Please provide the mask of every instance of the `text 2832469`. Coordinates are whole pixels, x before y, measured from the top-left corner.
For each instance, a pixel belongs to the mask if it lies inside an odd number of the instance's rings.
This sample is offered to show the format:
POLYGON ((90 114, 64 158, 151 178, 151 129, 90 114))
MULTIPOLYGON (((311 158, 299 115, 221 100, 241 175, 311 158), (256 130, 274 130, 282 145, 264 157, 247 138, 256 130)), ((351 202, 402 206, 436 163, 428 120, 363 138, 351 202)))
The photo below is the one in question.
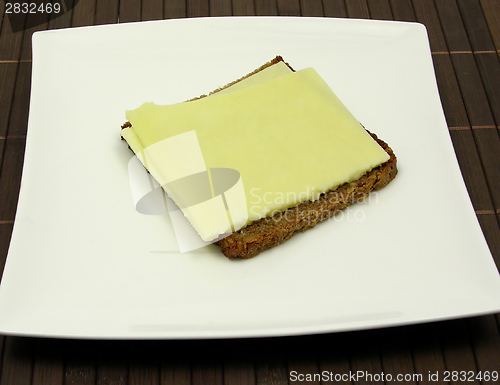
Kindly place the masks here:
POLYGON ((25 2, 21 3, 17 2, 5 2, 5 14, 18 14, 22 13, 26 14, 45 13, 57 13, 61 12, 61 3, 55 3, 53 4, 49 2, 45 3, 35 3, 33 2, 29 3, 25 2))

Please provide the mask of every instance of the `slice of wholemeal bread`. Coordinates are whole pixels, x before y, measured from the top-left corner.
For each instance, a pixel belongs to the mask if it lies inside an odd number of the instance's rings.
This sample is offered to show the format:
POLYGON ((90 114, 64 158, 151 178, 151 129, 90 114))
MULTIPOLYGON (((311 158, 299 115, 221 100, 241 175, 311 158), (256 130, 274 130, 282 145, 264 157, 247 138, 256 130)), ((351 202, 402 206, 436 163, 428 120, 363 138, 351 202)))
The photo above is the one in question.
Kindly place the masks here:
MULTIPOLYGON (((246 259, 253 257, 266 250, 283 243, 297 233, 312 228, 318 223, 332 217, 353 203, 365 199, 372 191, 380 189, 394 179, 397 173, 397 163, 396 158, 391 148, 374 134, 370 133, 374 140, 391 156, 388 161, 370 171, 357 180, 340 186, 336 189, 323 193, 318 200, 305 202, 273 216, 261 219, 252 223, 217 242, 225 256, 231 259, 239 258, 246 259)), ((207 95, 203 95, 186 101, 188 102, 204 98, 221 91, 277 63, 284 62, 294 73, 295 71, 280 55, 247 75, 211 92, 207 95)), ((126 122, 121 128, 131 127, 130 122, 126 122)))

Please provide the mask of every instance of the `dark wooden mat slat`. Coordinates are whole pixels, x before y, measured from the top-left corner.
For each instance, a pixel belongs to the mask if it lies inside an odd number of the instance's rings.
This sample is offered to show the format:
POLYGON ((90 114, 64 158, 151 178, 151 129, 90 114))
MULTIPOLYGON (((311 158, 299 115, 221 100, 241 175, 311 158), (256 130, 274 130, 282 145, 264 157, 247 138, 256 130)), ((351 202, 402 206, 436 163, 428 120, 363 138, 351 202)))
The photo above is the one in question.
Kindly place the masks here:
POLYGON ((495 124, 487 96, 484 89, 480 74, 470 47, 466 32, 457 7, 454 11, 441 18, 444 32, 450 51, 459 52, 451 55, 452 60, 457 78, 458 79, 470 121, 473 126, 491 126, 495 124), (453 30, 453 34, 450 34, 450 30, 453 30), (456 38, 460 35, 460 39, 456 38))
POLYGON ((279 358, 275 357, 270 357, 264 361, 258 359, 255 364, 256 366, 256 385, 288 385, 288 379, 289 375, 287 371, 287 364, 284 359, 280 360, 279 358))
POLYGON ((436 77, 442 105, 448 126, 453 128, 464 127, 469 127, 470 125, 464 103, 453 67, 450 55, 433 55, 433 60, 436 77))
MULTIPOLYGON (((3 160, 4 152, 5 148, 6 138, 4 137, 0 137, 0 165, 2 164, 3 160)), ((0 166, 0 170, 1 172, 1 168, 0 166)))
MULTIPOLYGON (((500 272, 500 232, 498 229, 498 222, 496 216, 493 214, 488 214, 484 215, 478 215, 478 220, 480 224, 489 247, 498 269, 500 272)), ((500 355, 498 358, 500 363, 500 355)))
POLYGON ((348 375, 351 371, 351 367, 348 355, 345 353, 352 342, 353 333, 331 333, 333 334, 328 334, 321 338, 320 346, 325 347, 319 356, 318 361, 319 369, 320 373, 327 372, 330 378, 326 381, 322 380, 322 385, 350 385, 352 382, 348 375))
POLYGON ((471 49, 465 29, 463 26, 459 10, 455 0, 443 0, 435 2, 441 23, 441 26, 447 41, 448 50, 453 52, 462 51, 470 51, 471 49))
POLYGON ((497 155, 500 150, 500 140, 490 106, 474 56, 471 52, 471 48, 457 3, 446 1, 436 3, 444 33, 450 52, 463 52, 450 55, 466 109, 471 128, 477 127, 481 129, 473 129, 473 133, 480 156, 494 205, 498 208, 500 201, 500 187, 497 183, 500 179, 500 159, 497 155))
POLYGON ((9 21, 6 15, 4 15, 5 20, 2 24, 0 31, 0 137, 6 137, 8 124, 11 111, 12 102, 14 91, 15 81, 17 74, 19 61, 21 57, 21 52, 23 41, 24 31, 13 32, 9 21))
MULTIPOLYGON (((484 374, 487 370, 490 374, 494 371, 498 371, 500 366, 499 357, 500 359, 500 336, 498 333, 498 326, 494 315, 488 315, 490 316, 474 317, 467 320, 473 341, 474 354, 478 371, 484 374)), ((491 382, 489 381, 484 381, 483 383, 491 382)))
POLYGON ((394 16, 394 20, 399 21, 403 21, 412 22, 416 21, 416 17, 412 2, 411 0, 391 0, 392 12, 394 16))
POLYGON ((10 116, 7 136, 24 136, 27 134, 27 130, 31 83, 31 62, 23 62, 19 64, 18 74, 16 80, 14 95, 12 105, 12 112, 10 116))
POLYGON ((301 0, 300 3, 301 15, 304 17, 321 17, 325 16, 322 3, 321 0, 301 0))
POLYGON ((296 382, 305 383, 313 385, 318 385, 322 382, 320 376, 319 362, 318 357, 326 350, 321 339, 314 335, 312 336, 302 336, 294 338, 294 343, 290 345, 287 351, 287 370, 290 376, 290 383, 296 382), (309 376, 307 377, 298 377, 298 375, 309 376))
POLYGON ((161 346, 160 369, 160 381, 161 385, 191 385, 191 368, 192 356, 198 352, 195 346, 196 342, 195 341, 174 340, 170 341, 166 341, 161 346))
MULTIPOLYGON (((23 40, 24 35, 24 31, 13 32, 9 20, 8 22, 8 18, 5 14, 4 17, 5 20, 2 24, 0 31, 0 62, 5 61, 18 61, 20 58, 21 48, 23 40)), ((25 23, 26 18, 25 16, 24 21, 25 23)))
POLYGON ((129 343, 126 341, 97 341, 94 349, 97 350, 96 367, 96 383, 99 385, 126 385, 128 382, 128 368, 127 351, 129 343))
POLYGON ((74 0, 65 0, 66 8, 67 8, 67 12, 61 15, 51 14, 48 29, 70 28, 73 15, 73 4, 74 0))
POLYGON ((410 347, 407 328, 405 327, 401 327, 389 331, 385 331, 387 335, 386 341, 383 345, 382 350, 382 366, 385 373, 390 373, 392 377, 390 378, 398 380, 398 375, 404 376, 398 381, 403 383, 417 385, 420 381, 420 377, 421 373, 416 372, 410 347))
MULTIPOLYGON (((13 228, 13 221, 1 221, 0 224, 0 279, 3 274, 3 272, 7 256, 9 246, 12 232, 13 228)), ((0 367, 1 369, 1 364, 0 367)))
POLYGON ((349 18, 368 19, 370 18, 370 14, 367 2, 366 0, 346 0, 346 6, 347 14, 349 18))
POLYGON ((191 381, 192 385, 223 385, 223 373, 222 368, 220 364, 215 364, 200 362, 193 366, 192 371, 192 376, 191 381))
POLYGON ((255 16, 255 4, 253 0, 233 0, 232 5, 233 12, 233 16, 255 16))
POLYGON ((159 357, 161 341, 134 341, 128 345, 128 360, 129 364, 128 373, 128 383, 138 385, 148 384, 153 385, 160 385, 160 364, 159 357))
POLYGON ((3 22, 4 22, 4 19, 5 7, 0 7, 0 30, 1 30, 3 22))
POLYGON ((278 11, 277 4, 276 0, 255 0, 255 10, 256 16, 276 16, 278 15, 278 11))
POLYGON ((496 126, 500 128, 500 57, 495 53, 481 53, 474 56, 481 76, 484 87, 486 93, 496 126))
MULTIPOLYGON (((0 279, 3 274, 5 264, 13 228, 13 222, 5 222, 1 221, 0 224, 0 279)), ((3 366, 4 348, 6 337, 2 335, 0 338, 0 380, 2 375, 3 370, 3 366)))
POLYGON ((35 341, 35 349, 33 371, 33 378, 32 385, 64 385, 64 362, 62 352, 64 348, 64 341, 59 339, 37 338, 35 341))
POLYGON ((417 21, 425 25, 428 32, 431 50, 433 52, 447 52, 447 47, 443 32, 442 31, 440 22, 435 5, 433 0, 413 0, 413 5, 417 21))
MULTIPOLYGON (((348 356, 349 354, 351 368, 353 373, 361 372, 368 373, 372 375, 381 374, 384 370, 382 363, 382 358, 381 354, 382 346, 382 342, 387 343, 388 341, 381 340, 381 330, 371 330, 365 331, 357 332, 348 349, 348 356)), ((361 385, 365 384, 382 383, 379 381, 375 381, 376 379, 365 376, 357 379, 355 383, 361 385)))
MULTIPOLYGON (((14 217, 17 201, 24 154, 25 141, 22 137, 26 132, 29 102, 31 67, 31 62, 20 62, 18 75, 16 79, 14 97, 9 126, 9 137, 6 149, 6 155, 2 164, 2 173, 0 177, 0 193, 6 200, 0 218, 14 217)), ((22 338, 16 337, 6 337, 6 344, 18 347, 13 349, 8 349, 2 366, 7 379, 5 383, 31 383, 31 365, 25 364, 25 368, 21 369, 16 366, 12 370, 9 366, 11 362, 18 362, 20 358, 24 360, 33 361, 31 345, 27 346, 22 338)), ((57 384, 52 381, 58 375, 53 370, 54 362, 40 361, 35 358, 33 372, 33 384, 51 383, 57 384)), ((27 30, 24 35, 22 50, 24 58, 31 57, 31 36, 34 31, 46 29, 48 25, 48 17, 45 23, 27 30)), ((8 235, 2 231, 2 242, 7 247, 10 242, 10 236, 13 225, 1 224, 2 230, 9 229, 8 235)), ((5 259, 7 250, 1 257, 5 259)), ((46 357, 48 350, 42 354, 46 357)), ((38 357, 42 353, 38 350, 38 357)), ((59 21, 65 20, 61 17, 59 21)))
POLYGON ((160 381, 161 385, 191 385, 191 368, 188 360, 174 360, 170 359, 164 361, 160 367, 161 373, 160 381))
POLYGON ((96 342, 89 340, 67 340, 64 347, 64 376, 65 384, 84 385, 96 385, 96 359, 97 355, 96 348, 96 342))
POLYGON ((50 16, 50 14, 46 13, 36 13, 34 14, 28 14, 27 19, 27 25, 34 25, 34 26, 25 30, 24 33, 22 42, 20 60, 23 61, 31 61, 32 57, 32 34, 38 31, 42 31, 47 29, 50 16))
POLYGON ((481 129, 473 130, 476 144, 479 150, 489 187, 495 209, 500 209, 500 158, 498 155, 500 152, 500 137, 497 129, 493 128, 489 128, 487 129, 481 129))
POLYGON ((346 5, 344 0, 323 0, 323 8, 325 16, 327 17, 346 18, 347 16, 347 12, 346 5))
POLYGON ((436 385, 449 384, 449 382, 445 382, 442 375, 445 371, 446 367, 441 346, 439 332, 438 323, 429 324, 413 325, 408 327, 408 334, 410 338, 413 362, 416 373, 424 375, 422 379, 419 383, 421 385, 436 385))
POLYGON ((224 350, 222 346, 225 341, 211 340, 204 340, 193 343, 194 351, 189 355, 191 363, 191 381, 192 385, 223 385, 223 368, 222 363, 224 350))
POLYGON ((485 18, 481 6, 479 2, 463 0, 456 0, 465 26, 468 39, 473 51, 494 51, 495 47, 485 18))
POLYGON ((257 341, 255 349, 253 349, 253 358, 255 363, 256 383, 258 385, 287 385, 289 384, 288 380, 289 376, 287 365, 286 354, 288 347, 291 342, 287 342, 287 338, 269 338, 257 341))
MULTIPOLYGON (((474 138, 471 131, 454 129, 450 132, 454 145, 456 154, 461 167, 462 174, 466 183, 473 205, 476 210, 484 210, 493 209, 491 197, 475 143, 474 138)), ((433 60, 442 103, 446 117, 449 126, 453 128, 459 127, 466 128, 470 125, 453 67, 449 55, 434 55, 433 60)))
POLYGON ((495 51, 495 46, 490 33, 486 20, 479 2, 475 2, 459 0, 458 4, 472 50, 476 53, 475 58, 488 100, 495 119, 496 125, 500 127, 500 61, 499 57, 495 51))
POLYGON ((224 362, 224 370, 223 374, 224 380, 224 385, 230 385, 234 384, 243 385, 256 385, 254 365, 253 361, 237 359, 239 358, 235 357, 228 361, 224 362))
POLYGON ((163 7, 163 0, 142 0, 141 15, 141 20, 143 21, 158 20, 162 20, 164 12, 163 7))
POLYGON ((141 17, 141 1, 135 0, 119 0, 119 22, 121 23, 132 22, 136 22, 140 21, 141 17))
POLYGON ((279 16, 301 16, 301 13, 300 4, 299 0, 277 0, 277 4, 278 12, 279 16))
MULTIPOLYGON (((382 365, 381 347, 375 345, 381 341, 381 330, 373 330, 371 331, 365 331, 329 334, 322 336, 315 336, 318 341, 313 341, 306 348, 312 352, 318 357, 318 370, 320 374, 328 376, 328 380, 322 379, 321 384, 354 384, 383 383, 369 376, 379 375, 383 372, 389 372, 382 365), (353 377, 358 371, 370 375, 357 378, 353 377)), ((392 340, 390 336, 387 339, 392 340)), ((309 365, 312 367, 312 361, 309 365)))
POLYGON ((232 16, 233 12, 232 8, 232 4, 231 0, 210 0, 209 2, 210 8, 209 13, 210 11, 210 16, 215 17, 228 16, 232 16))
MULTIPOLYGON (((6 115, 9 119, 7 128, 1 128, 5 136, 26 136, 29 105, 31 74, 32 38, 33 33, 47 29, 50 14, 46 13, 37 13, 35 14, 28 14, 27 19, 27 25, 35 25, 25 30, 23 34, 22 43, 20 49, 20 63, 17 64, 17 70, 16 75, 12 77, 11 82, 15 79, 14 90, 10 103, 7 103, 5 107, 10 106, 10 111, 6 115)), ((2 67, 8 64, 0 64, 0 72, 2 67)))
POLYGON ((5 344, 6 337, 2 335, 1 337, 0 335, 0 381, 2 377, 3 367, 3 355, 5 344))
POLYGON ((484 173, 483 172, 480 158, 476 148, 474 139, 471 130, 452 130, 450 133, 453 143, 455 151, 466 186, 473 205, 474 209, 478 211, 494 209, 493 204, 484 173))
POLYGON ((487 21, 488 27, 494 43, 496 49, 500 54, 500 2, 497 0, 480 0, 480 3, 483 10, 483 13, 487 21))
POLYGON ((239 385, 256 385, 256 374, 253 354, 260 341, 258 341, 251 339, 234 339, 230 340, 225 340, 223 344, 219 347, 219 351, 221 351, 223 372, 224 385, 238 384, 239 385))
POLYGON ((19 63, 17 62, 0 63, 0 137, 5 137, 7 136, 9 120, 11 111, 12 103, 14 96, 14 92, 17 74, 18 73, 19 63))
POLYGON ((0 380, 0 385, 31 385, 32 383, 33 360, 34 348, 34 339, 25 337, 16 337, 6 336, 5 341, 2 363, 1 364, 2 368, 0 380))
POLYGON ((118 18, 119 6, 120 0, 96 0, 96 6, 95 25, 114 24, 118 22, 118 18))
POLYGON ((207 0, 187 0, 187 16, 190 17, 206 17, 210 16, 209 7, 209 1, 207 0))
MULTIPOLYGON (((477 368, 472 347, 472 343, 466 321, 465 319, 460 319, 439 324, 440 334, 443 341, 443 354, 447 370, 451 372, 461 372, 461 371, 477 373, 477 368)), ((478 385, 481 383, 474 379, 475 380, 466 383, 478 385)), ((461 382, 457 380, 453 381, 453 378, 449 378, 449 382, 457 384, 461 382)))
POLYGON ((179 18, 183 18, 187 17, 186 8, 186 1, 184 0, 165 0, 164 3, 164 18, 167 19, 179 18))
POLYGON ((76 3, 73 9, 73 14, 71 27, 76 27, 89 26, 94 25, 95 21, 96 5, 96 0, 81 0, 76 3))
POLYGON ((2 198, 2 203, 0 206, 0 220, 5 221, 14 221, 19 192, 26 140, 23 138, 14 138, 12 139, 8 139, 5 145, 2 167, 0 175, 0 195, 2 198))
POLYGON ((393 20, 394 18, 391 8, 390 0, 368 0, 368 6, 370 14, 372 19, 383 20, 393 20))
POLYGON ((390 330, 386 329, 381 330, 380 336, 382 348, 381 352, 383 372, 391 374, 392 381, 397 381, 401 383, 411 384, 415 385, 420 382, 420 376, 422 373, 416 372, 412 356, 410 339, 408 327, 397 327, 390 330), (398 375, 405 376, 398 380, 398 375))

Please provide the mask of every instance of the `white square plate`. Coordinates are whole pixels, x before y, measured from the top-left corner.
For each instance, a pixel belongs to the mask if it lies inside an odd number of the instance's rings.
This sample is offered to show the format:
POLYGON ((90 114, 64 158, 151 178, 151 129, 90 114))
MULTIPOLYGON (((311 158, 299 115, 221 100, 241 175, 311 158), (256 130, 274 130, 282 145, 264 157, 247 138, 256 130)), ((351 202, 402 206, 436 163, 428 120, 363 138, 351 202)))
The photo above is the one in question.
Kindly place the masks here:
POLYGON ((39 32, 33 36, 33 72, 28 136, 21 191, 12 240, 0 290, 0 330, 3 334, 87 338, 208 338, 288 335, 373 328, 500 312, 500 280, 463 183, 441 107, 425 28, 421 24, 357 20, 302 18, 259 18, 253 17, 176 20, 39 32), (251 260, 230 261, 213 245, 180 255, 168 216, 145 216, 134 211, 126 167, 132 155, 118 134, 126 112, 149 100, 159 104, 179 102, 212 90, 251 71, 279 54, 295 68, 314 67, 364 126, 390 144, 398 157, 399 176, 365 204, 355 205, 345 213, 251 260))

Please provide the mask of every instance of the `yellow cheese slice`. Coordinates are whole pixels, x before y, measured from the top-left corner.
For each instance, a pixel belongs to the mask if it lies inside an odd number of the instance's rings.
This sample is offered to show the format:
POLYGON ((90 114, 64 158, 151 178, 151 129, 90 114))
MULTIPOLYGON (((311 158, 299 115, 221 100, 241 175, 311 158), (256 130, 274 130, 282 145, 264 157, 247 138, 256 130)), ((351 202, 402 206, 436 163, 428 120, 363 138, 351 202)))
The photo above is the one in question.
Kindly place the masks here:
MULTIPOLYGON (((341 102, 314 69, 309 68, 296 72, 277 70, 276 74, 238 89, 190 102, 163 106, 147 103, 132 111, 127 111, 126 117, 133 126, 122 130, 122 134, 136 154, 147 153, 149 147, 179 135, 195 133, 205 164, 206 168, 230 168, 240 172, 246 203, 246 211, 231 213, 232 223, 247 223, 280 212, 305 201, 317 199, 321 193, 357 179, 373 168, 388 160, 389 156, 371 137, 341 102)), ((169 147, 169 159, 179 159, 178 163, 170 162, 168 167, 176 169, 162 172, 162 156, 153 156, 148 153, 147 158, 156 165, 150 172, 162 184, 172 181, 163 174, 182 175, 189 173, 193 166, 190 160, 191 150, 178 145, 169 147)), ((200 206, 183 209, 184 213, 203 239, 207 241, 232 230, 230 225, 222 226, 220 221, 214 221, 210 210, 200 206)), ((199 158, 194 157, 195 169, 199 169, 199 158)))
MULTIPOLYGON (((291 73, 291 69, 283 62, 279 62, 266 68, 234 84, 229 87, 220 90, 215 94, 214 94, 209 97, 214 97, 223 94, 229 93, 235 91, 252 87, 291 73)), ((134 130, 130 128, 122 130, 122 135, 132 149, 135 154, 140 154, 144 147, 141 142, 140 138, 136 135, 134 130)), ((146 168, 151 172, 147 166, 146 168)))

